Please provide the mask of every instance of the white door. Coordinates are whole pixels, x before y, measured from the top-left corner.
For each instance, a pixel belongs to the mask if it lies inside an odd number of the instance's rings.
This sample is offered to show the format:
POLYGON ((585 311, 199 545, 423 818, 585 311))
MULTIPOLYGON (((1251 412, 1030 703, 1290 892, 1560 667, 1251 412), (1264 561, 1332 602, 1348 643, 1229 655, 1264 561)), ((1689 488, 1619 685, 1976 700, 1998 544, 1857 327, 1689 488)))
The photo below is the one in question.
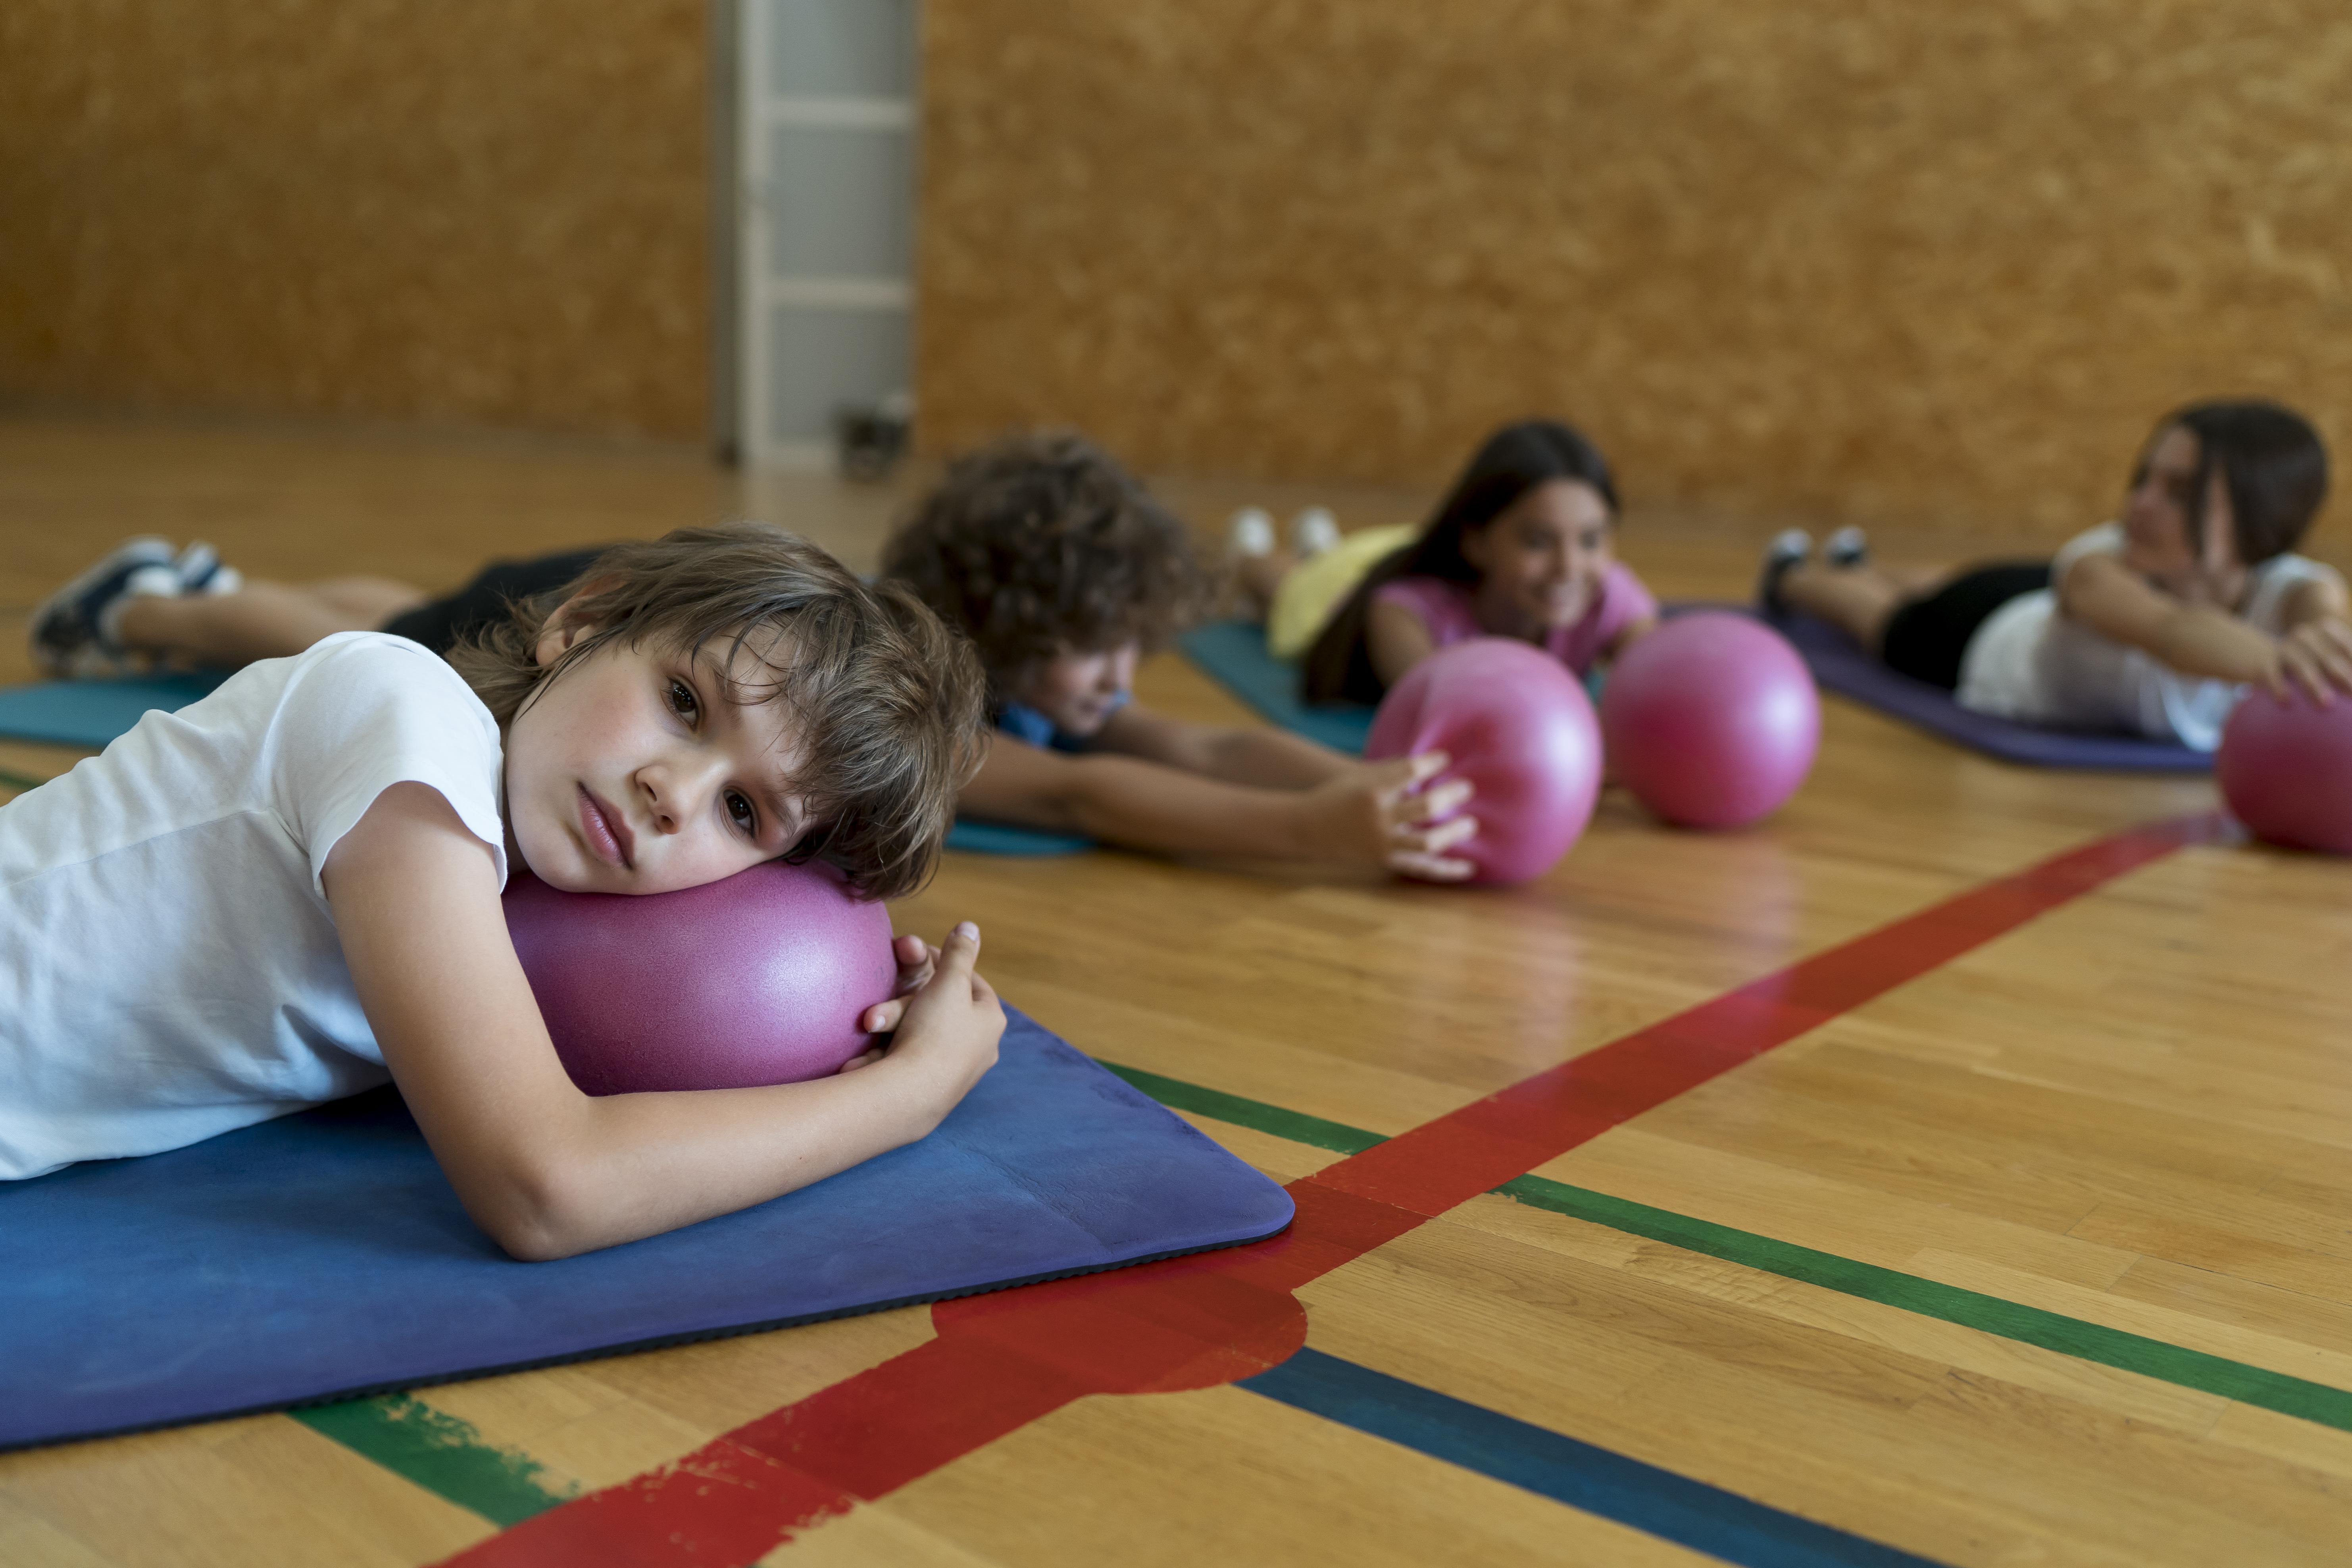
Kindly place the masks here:
POLYGON ((916 0, 742 0, 739 52, 740 285, 740 433, 746 459, 761 466, 811 466, 829 461, 835 410, 904 399, 910 384, 918 15, 916 0))

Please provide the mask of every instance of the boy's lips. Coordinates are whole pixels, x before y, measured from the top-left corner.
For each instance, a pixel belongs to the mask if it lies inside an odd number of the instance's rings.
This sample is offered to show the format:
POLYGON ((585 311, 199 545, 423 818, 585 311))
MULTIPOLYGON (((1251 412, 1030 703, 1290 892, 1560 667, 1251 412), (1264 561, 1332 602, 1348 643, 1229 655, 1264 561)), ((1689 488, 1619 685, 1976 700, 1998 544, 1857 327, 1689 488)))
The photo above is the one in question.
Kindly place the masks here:
POLYGON ((633 869, 634 834, 623 816, 583 784, 579 785, 579 816, 584 840, 591 853, 614 866, 633 869))

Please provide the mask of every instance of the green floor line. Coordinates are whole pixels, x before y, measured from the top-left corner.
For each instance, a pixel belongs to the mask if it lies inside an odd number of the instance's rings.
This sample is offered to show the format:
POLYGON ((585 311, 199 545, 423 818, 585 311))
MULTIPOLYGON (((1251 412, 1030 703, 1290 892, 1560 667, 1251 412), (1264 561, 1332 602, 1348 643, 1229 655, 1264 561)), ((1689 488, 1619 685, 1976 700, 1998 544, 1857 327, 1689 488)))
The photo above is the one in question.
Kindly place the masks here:
POLYGON ((502 1528, 514 1525, 576 1495, 577 1487, 552 1489, 544 1478, 544 1466, 525 1453, 488 1444, 471 1424, 435 1409, 405 1394, 289 1410, 290 1417, 449 1502, 471 1510, 502 1528))
MULTIPOLYGON (((1663 1210, 1543 1177, 1526 1174, 1494 1190, 1520 1203, 1785 1278, 2336 1428, 2352 1432, 2352 1392, 2009 1300, 1663 1210)), ((1330 1151, 1351 1154, 1385 1141, 1383 1135, 1115 1064, 1102 1064, 1168 1106, 1330 1151)))

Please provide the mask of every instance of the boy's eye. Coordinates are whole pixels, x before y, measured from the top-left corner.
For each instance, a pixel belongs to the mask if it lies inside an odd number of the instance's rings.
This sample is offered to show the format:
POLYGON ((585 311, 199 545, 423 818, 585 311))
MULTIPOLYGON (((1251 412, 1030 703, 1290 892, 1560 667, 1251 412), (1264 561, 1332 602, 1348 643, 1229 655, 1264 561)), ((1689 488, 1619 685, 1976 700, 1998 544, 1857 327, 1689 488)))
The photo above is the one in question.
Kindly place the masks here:
POLYGON ((733 823, 747 833, 755 831, 757 824, 756 812, 747 798, 738 792, 729 791, 725 798, 726 807, 733 823))
POLYGON ((683 718, 692 719, 698 714, 698 702, 691 688, 682 681, 673 679, 669 684, 668 702, 674 711, 683 718))

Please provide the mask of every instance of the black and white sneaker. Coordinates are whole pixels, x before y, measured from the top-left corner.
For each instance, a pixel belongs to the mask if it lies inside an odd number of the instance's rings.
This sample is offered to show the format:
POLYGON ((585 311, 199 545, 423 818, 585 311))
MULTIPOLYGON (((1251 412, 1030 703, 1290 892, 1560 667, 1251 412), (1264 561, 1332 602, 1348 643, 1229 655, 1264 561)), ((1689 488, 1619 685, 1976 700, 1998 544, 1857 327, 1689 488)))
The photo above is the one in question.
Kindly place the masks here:
POLYGON ((205 542, 193 542, 181 550, 172 563, 180 583, 180 592, 186 595, 223 595, 236 592, 243 586, 242 574, 223 563, 216 549, 205 542))
POLYGON ((1846 525, 1830 534, 1823 545, 1822 559, 1829 566, 1840 569, 1851 569, 1865 565, 1871 557, 1865 532, 1859 526, 1846 525))
POLYGON ((125 541, 42 603, 32 616, 28 638, 34 662, 54 677, 77 677, 121 673, 133 665, 132 656, 113 638, 110 612, 128 595, 137 593, 175 595, 180 591, 173 544, 160 537, 143 536, 125 541))
POLYGON ((1779 533, 1769 543, 1761 563, 1756 595, 1758 605, 1769 615, 1777 616, 1788 613, 1780 595, 1780 584, 1788 571, 1810 559, 1812 549, 1812 539, 1805 530, 1790 528, 1779 533))

